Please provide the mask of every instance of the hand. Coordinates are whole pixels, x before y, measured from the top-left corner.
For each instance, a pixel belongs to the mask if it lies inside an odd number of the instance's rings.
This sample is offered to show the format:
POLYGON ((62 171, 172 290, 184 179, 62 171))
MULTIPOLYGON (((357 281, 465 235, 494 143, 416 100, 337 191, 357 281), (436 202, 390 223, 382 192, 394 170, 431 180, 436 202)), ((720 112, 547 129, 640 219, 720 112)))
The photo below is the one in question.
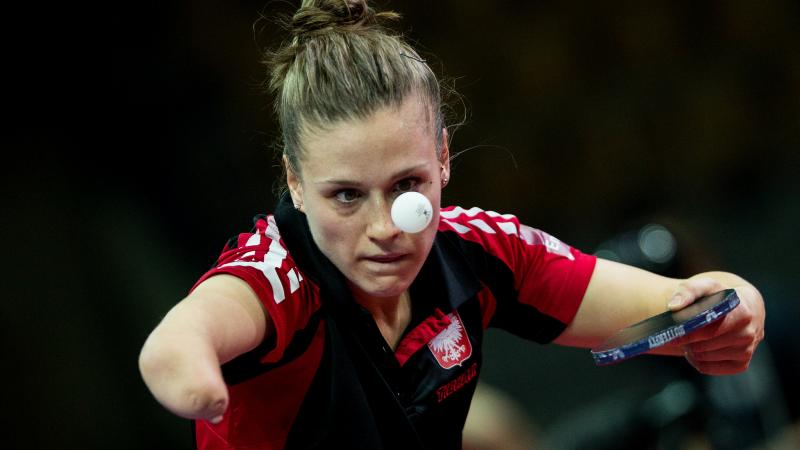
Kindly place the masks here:
MULTIPOLYGON (((673 346, 682 347, 687 361, 701 373, 711 375, 727 375, 746 371, 757 346, 764 339, 764 329, 765 311, 762 297, 756 289, 742 280, 742 284, 734 287, 741 303, 723 318, 693 333, 673 341, 673 346)), ((673 311, 679 310, 691 304, 699 298, 728 288, 719 281, 705 277, 693 277, 680 283, 669 303, 668 308, 673 311)))

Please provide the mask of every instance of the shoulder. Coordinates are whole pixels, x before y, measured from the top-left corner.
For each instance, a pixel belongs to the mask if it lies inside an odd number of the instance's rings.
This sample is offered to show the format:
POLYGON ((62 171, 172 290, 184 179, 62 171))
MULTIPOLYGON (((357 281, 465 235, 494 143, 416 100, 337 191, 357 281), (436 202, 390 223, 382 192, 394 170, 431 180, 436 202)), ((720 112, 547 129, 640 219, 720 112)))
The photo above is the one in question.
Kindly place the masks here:
MULTIPOLYGON (((272 302, 280 303, 308 283, 300 270, 296 265, 285 243, 282 238, 273 214, 258 214, 253 219, 253 227, 247 232, 239 233, 228 240, 212 269, 204 278, 215 273, 225 272, 238 276, 246 281, 254 287, 268 288, 268 296, 272 302)), ((262 294, 267 294, 264 289, 255 289, 262 294)))
POLYGON ((217 261, 217 267, 236 262, 261 262, 276 267, 281 267, 283 262, 292 260, 288 249, 281 238, 280 231, 273 215, 260 214, 253 217, 253 227, 247 232, 239 233, 228 240, 217 261))
MULTIPOLYGON (((443 208, 440 213, 440 220, 438 230, 448 241, 456 245, 472 266, 479 268, 489 266, 499 268, 494 262, 499 261, 502 265, 516 276, 525 278, 527 274, 536 273, 551 278, 555 276, 568 276, 576 270, 590 274, 594 266, 594 257, 584 253, 542 230, 522 224, 516 216, 511 214, 503 214, 474 207, 467 209, 456 206, 443 208)), ((492 269, 491 273, 498 272, 492 269)))
POLYGON ((441 209, 440 216, 439 231, 456 233, 460 238, 481 244, 485 249, 498 251, 509 250, 509 246, 515 247, 520 245, 524 248, 537 249, 562 256, 571 259, 573 255, 570 247, 555 237, 541 230, 522 224, 514 214, 506 214, 474 207, 467 209, 457 206, 449 206, 441 209))
POLYGON ((229 259, 231 255, 241 255, 242 252, 261 251, 269 251, 289 254, 281 242, 280 232, 272 214, 259 214, 253 217, 253 226, 249 231, 240 233, 230 238, 227 242, 217 262, 229 259))
POLYGON ((276 338, 274 349, 264 359, 273 362, 279 360, 298 332, 306 328, 311 321, 311 317, 320 309, 319 289, 297 266, 283 240, 273 215, 259 214, 253 218, 254 225, 250 231, 241 233, 229 239, 213 267, 196 283, 195 287, 208 278, 218 274, 228 274, 240 278, 250 286, 273 324, 276 338))
POLYGON ((517 218, 513 215, 509 214, 501 214, 494 211, 486 210, 476 207, 466 209, 459 206, 449 206, 441 209, 440 216, 439 231, 455 231, 460 234, 467 234, 472 231, 493 234, 500 232, 504 234, 515 234, 518 230, 519 223, 517 218))

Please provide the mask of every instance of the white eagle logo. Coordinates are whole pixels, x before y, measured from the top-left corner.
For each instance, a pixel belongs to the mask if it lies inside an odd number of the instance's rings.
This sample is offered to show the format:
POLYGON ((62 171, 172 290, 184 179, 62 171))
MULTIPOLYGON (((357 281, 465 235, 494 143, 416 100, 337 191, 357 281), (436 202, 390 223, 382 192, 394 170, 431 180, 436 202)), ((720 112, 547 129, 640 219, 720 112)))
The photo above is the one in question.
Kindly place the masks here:
POLYGON ((451 323, 427 344, 441 365, 445 368, 449 368, 455 365, 459 365, 471 355, 471 345, 468 338, 465 334, 463 326, 459 316, 455 313, 449 313, 448 317, 451 323))

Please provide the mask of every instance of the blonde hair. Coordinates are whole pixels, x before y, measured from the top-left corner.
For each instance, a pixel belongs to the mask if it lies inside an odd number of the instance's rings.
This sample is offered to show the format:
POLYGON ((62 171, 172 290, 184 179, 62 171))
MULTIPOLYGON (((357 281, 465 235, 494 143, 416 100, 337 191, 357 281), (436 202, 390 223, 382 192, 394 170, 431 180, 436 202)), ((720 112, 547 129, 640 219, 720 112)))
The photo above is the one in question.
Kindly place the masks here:
POLYGON ((413 92, 426 104, 436 142, 437 156, 441 151, 444 124, 440 86, 436 76, 424 59, 397 34, 384 27, 384 23, 399 19, 399 14, 392 12, 376 12, 363 0, 305 0, 287 24, 291 38, 276 50, 266 53, 265 62, 271 70, 269 89, 275 96, 275 111, 278 118, 282 137, 281 150, 293 172, 300 175, 301 139, 304 133, 342 121, 364 119, 380 108, 397 107, 413 92))

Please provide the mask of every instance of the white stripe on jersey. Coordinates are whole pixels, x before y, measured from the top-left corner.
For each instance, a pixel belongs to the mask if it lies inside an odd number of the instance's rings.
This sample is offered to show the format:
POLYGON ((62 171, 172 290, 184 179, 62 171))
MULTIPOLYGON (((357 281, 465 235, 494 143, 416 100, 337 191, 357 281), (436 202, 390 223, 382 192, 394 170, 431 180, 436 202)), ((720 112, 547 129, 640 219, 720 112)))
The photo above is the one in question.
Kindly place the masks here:
POLYGON ((294 267, 288 271, 287 275, 289 279, 290 285, 290 292, 294 293, 299 287, 299 283, 302 278, 296 271, 294 267))
MULTIPOLYGON (((574 257, 568 246, 556 238, 540 230, 524 225, 518 225, 514 222, 494 221, 496 225, 503 233, 517 237, 529 245, 543 245, 548 253, 557 254, 574 261, 574 257)), ((455 219, 462 215, 473 217, 482 212, 493 218, 501 218, 507 220, 512 220, 517 218, 510 214, 500 214, 493 211, 484 211, 476 207, 465 210, 460 207, 456 207, 449 211, 440 211, 441 222, 448 224, 460 234, 468 233, 472 228, 460 223, 452 222, 446 219, 455 219)), ((496 232, 485 220, 477 219, 468 220, 468 224, 488 234, 495 234, 496 232)))
POLYGON ((247 241, 245 245, 246 246, 257 246, 261 244, 261 240, 262 234, 260 233, 253 233, 247 241))
POLYGON ((451 222, 445 219, 442 219, 442 223, 443 222, 449 225, 456 230, 459 234, 463 234, 471 230, 470 228, 463 225, 457 223, 451 222))
POLYGON ((463 214, 469 217, 473 217, 482 212, 493 218, 500 217, 507 220, 515 219, 515 216, 511 214, 500 214, 494 211, 485 211, 477 207, 473 207, 468 210, 464 210, 464 209, 460 207, 456 207, 449 211, 441 211, 440 215, 446 219, 453 219, 463 214))
MULTIPOLYGON (((271 239, 269 250, 265 255, 263 261, 241 261, 245 258, 255 256, 255 251, 248 252, 241 256, 239 260, 219 266, 219 268, 238 266, 241 267, 251 267, 261 271, 269 282, 273 292, 273 298, 276 304, 280 304, 285 298, 285 292, 277 270, 282 264, 287 255, 287 250, 279 243, 280 235, 273 216, 268 216, 268 226, 265 232, 266 236, 271 239)), ((298 278, 293 268, 289 275, 290 289, 292 293, 296 291, 302 278, 298 278)), ((262 233, 256 232, 247 241, 246 246, 257 245, 261 245, 262 233)))
POLYGON ((218 268, 237 266, 246 267, 251 267, 259 270, 262 272, 269 282, 273 292, 273 297, 276 304, 280 304, 285 298, 285 293, 280 279, 277 273, 277 268, 268 264, 266 260, 264 261, 249 262, 243 261, 236 261, 219 266, 218 268))
POLYGON ((266 236, 276 241, 280 241, 280 236, 278 228, 273 215, 269 215, 267 219, 268 226, 266 230, 266 236))
POLYGON ((486 222, 480 219, 474 219, 467 222, 472 225, 473 225, 483 231, 490 234, 495 234, 495 230, 490 227, 486 222))
POLYGON ((518 232, 516 224, 511 222, 497 222, 498 227, 506 234, 511 235, 518 235, 518 232))

